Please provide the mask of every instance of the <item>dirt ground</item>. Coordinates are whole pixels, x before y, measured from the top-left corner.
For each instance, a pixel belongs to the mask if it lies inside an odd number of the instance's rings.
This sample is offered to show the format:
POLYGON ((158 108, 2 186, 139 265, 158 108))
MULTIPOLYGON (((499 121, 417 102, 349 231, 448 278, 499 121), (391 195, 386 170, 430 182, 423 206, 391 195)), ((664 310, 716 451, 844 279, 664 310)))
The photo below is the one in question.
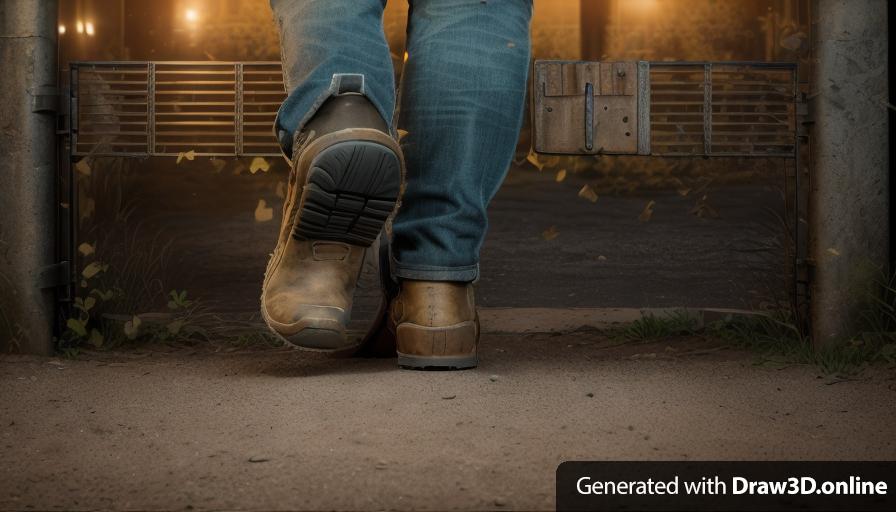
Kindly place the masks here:
POLYGON ((846 380, 823 375, 815 367, 757 363, 756 355, 695 338, 620 344, 592 330, 549 334, 485 334, 480 368, 463 372, 400 372, 392 359, 320 359, 285 350, 144 347, 122 352, 87 353, 74 360, 20 356, 0 356, 0 441, 3 462, 0 471, 0 510, 164 509, 290 510, 295 509, 432 510, 553 509, 555 470, 560 461, 582 459, 846 459, 891 460, 896 458, 896 372, 879 366, 846 380))

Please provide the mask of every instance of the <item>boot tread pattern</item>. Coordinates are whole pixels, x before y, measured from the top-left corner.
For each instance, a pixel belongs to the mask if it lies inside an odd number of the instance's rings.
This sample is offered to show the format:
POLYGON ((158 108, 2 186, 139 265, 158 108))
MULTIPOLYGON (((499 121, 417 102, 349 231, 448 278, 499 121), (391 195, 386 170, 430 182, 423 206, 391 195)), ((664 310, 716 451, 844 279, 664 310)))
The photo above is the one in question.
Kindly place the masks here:
POLYGON ((325 149, 312 161, 304 189, 298 218, 293 236, 301 240, 331 240, 369 247, 379 234, 383 225, 395 207, 400 190, 401 172, 398 158, 392 149, 377 143, 365 141, 348 141, 335 144, 325 149))

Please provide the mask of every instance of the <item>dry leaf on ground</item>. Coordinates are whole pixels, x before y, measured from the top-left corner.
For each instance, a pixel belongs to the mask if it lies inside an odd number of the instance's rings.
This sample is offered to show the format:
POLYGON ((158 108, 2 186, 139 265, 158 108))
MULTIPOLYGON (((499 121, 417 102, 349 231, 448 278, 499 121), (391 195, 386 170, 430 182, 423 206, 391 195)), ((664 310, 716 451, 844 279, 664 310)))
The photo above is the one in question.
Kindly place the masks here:
POLYGON ((265 158, 261 157, 254 157, 249 167, 250 173, 254 174, 261 170, 262 172, 266 172, 270 169, 270 165, 265 158))
POLYGON ((598 195, 594 189, 590 185, 586 184, 580 189, 578 193, 578 197, 582 198, 594 203, 598 200, 598 195))
POLYGON ((255 219, 258 222, 266 222, 272 220, 273 216, 273 208, 269 207, 264 199, 259 199, 257 206, 254 213, 255 219))
POLYGON ((646 222, 650 221, 654 212, 655 201, 650 200, 645 207, 637 219, 642 222, 646 222))
POLYGON ((218 158, 212 158, 210 161, 214 169, 215 173, 220 173, 226 166, 226 161, 222 159, 218 158))

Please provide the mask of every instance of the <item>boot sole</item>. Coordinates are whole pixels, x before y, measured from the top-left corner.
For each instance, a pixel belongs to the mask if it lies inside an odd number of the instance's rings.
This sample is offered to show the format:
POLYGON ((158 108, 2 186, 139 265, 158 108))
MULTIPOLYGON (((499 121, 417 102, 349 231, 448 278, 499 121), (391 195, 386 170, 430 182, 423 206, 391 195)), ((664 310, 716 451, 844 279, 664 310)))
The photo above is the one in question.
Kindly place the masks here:
POLYGON ((395 208, 401 189, 401 165, 398 155, 390 148, 375 142, 356 140, 336 143, 320 151, 311 162, 303 189, 293 236, 305 240, 332 240, 366 247, 370 246, 379 234, 384 224, 395 208))
POLYGON ((475 368, 478 364, 478 356, 474 354, 461 356, 424 356, 403 354, 399 352, 397 358, 397 362, 400 368, 415 370, 459 370, 475 368))
POLYGON ((398 365, 402 368, 424 370, 456 370, 473 368, 478 365, 478 356, 476 350, 476 346, 478 342, 478 326, 476 321, 468 321, 456 325, 441 327, 434 327, 424 326, 408 323, 401 323, 396 329, 398 365), (410 354, 401 352, 403 347, 417 347, 417 352, 429 352, 429 354, 410 354))

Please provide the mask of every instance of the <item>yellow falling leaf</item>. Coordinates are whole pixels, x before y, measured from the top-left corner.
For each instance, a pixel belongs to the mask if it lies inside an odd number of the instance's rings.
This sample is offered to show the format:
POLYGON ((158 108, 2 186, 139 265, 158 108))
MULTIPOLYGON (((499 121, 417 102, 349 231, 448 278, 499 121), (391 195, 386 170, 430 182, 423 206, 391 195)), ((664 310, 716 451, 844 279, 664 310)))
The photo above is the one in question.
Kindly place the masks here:
POLYGON ((83 278, 88 279, 93 277, 103 270, 103 265, 96 261, 91 263, 86 267, 82 270, 82 274, 83 278))
POLYGON ((216 158, 214 158, 210 160, 210 161, 214 169, 215 173, 220 173, 226 165, 226 161, 222 159, 216 158))
POLYGON ((249 167, 250 173, 254 174, 261 170, 262 172, 266 172, 270 169, 270 165, 265 158, 261 157, 254 157, 249 167))
POLYGON ((80 173, 85 176, 91 176, 92 170, 86 158, 82 159, 75 164, 75 169, 80 173))
POLYGON ((80 219, 90 219, 95 211, 95 201, 93 198, 89 198, 83 202, 80 208, 80 219))
POLYGON ((246 170, 246 167, 244 163, 240 162, 239 162, 234 166, 233 171, 233 175, 239 175, 246 170))
POLYGON ((78 251, 81 255, 86 257, 92 255, 95 251, 95 247, 89 243, 83 242, 78 247, 78 251))
POLYGON ((559 234, 557 227, 552 225, 546 230, 542 232, 542 236, 544 240, 549 241, 555 239, 559 234))
POLYGON ((530 151, 526 158, 526 160, 534 166, 540 171, 544 168, 544 163, 540 162, 538 155, 534 151, 530 149, 530 151))
POLYGON ((276 194, 278 198, 285 199, 286 193, 286 187, 285 183, 281 181, 282 182, 278 182, 275 193, 276 194))
POLYGON ((561 169, 556 173, 555 180, 557 183, 564 181, 567 175, 567 173, 566 169, 561 169))
POLYGON ((637 219, 642 222, 647 222, 651 220, 654 211, 653 208, 655 205, 655 201, 651 200, 647 204, 637 219))
POLYGON ((267 207, 267 203, 264 199, 260 199, 254 213, 255 219, 258 222, 266 222, 272 220, 273 216, 273 208, 267 207))
POLYGON ((178 155, 177 159, 176 164, 180 164, 183 159, 190 160, 188 161, 193 161, 195 158, 195 153, 194 149, 186 152, 180 152, 178 155))
POLYGON ((403 139, 409 132, 405 130, 401 129, 398 129, 397 131, 398 135, 398 139, 399 141, 403 139))
POLYGON ((709 204, 708 196, 704 194, 696 203, 690 212, 695 215, 701 218, 718 218, 719 215, 716 209, 709 204))
POLYGON ((582 198, 594 203, 598 200, 598 196, 594 189, 590 185, 586 184, 578 191, 578 197, 582 198))
POLYGON ((678 189, 677 190, 678 194, 683 197, 687 196, 690 193, 691 189, 686 187, 682 187, 678 189))
POLYGON ((837 249, 833 248, 828 248, 827 251, 830 254, 836 257, 840 256, 841 254, 837 249))

